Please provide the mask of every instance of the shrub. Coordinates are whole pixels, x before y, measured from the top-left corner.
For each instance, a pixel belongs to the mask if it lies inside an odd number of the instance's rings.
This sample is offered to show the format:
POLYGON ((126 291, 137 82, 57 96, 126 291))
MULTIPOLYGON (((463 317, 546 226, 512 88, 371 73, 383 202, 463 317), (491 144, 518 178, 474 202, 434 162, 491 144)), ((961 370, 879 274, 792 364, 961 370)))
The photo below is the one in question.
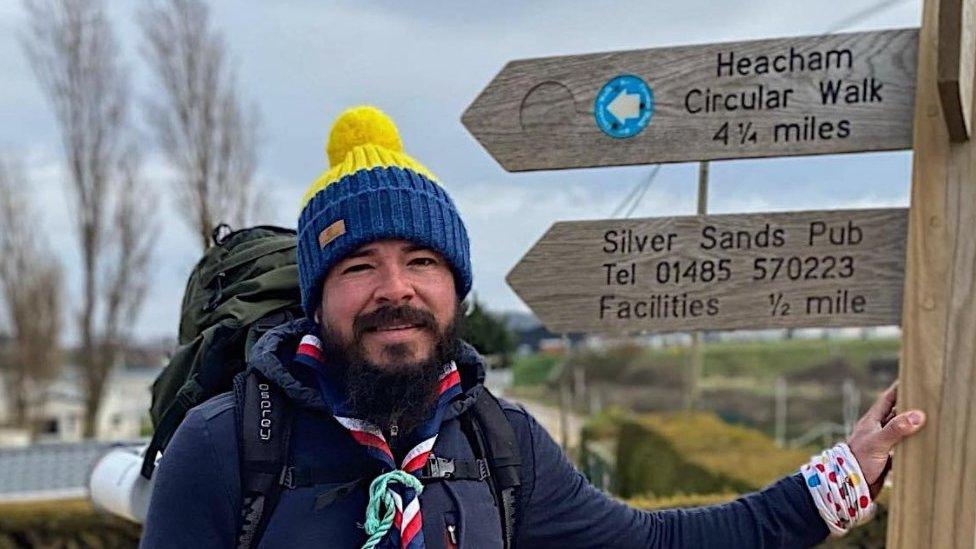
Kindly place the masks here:
POLYGON ((543 354, 536 354, 518 358, 513 365, 513 385, 518 386, 540 385, 547 382, 554 367, 560 362, 560 358, 543 354))
POLYGON ((648 414, 637 416, 614 412, 599 417, 585 427, 582 436, 584 447, 594 441, 616 440, 614 471, 614 486, 621 497, 646 496, 656 498, 688 494, 739 493, 758 489, 779 477, 794 471, 810 457, 806 451, 780 449, 763 433, 744 427, 727 424, 711 413, 648 414))
POLYGON ((616 470, 616 486, 620 495, 626 497, 645 495, 653 497, 672 496, 682 493, 702 494, 729 491, 738 492, 751 490, 751 485, 717 471, 711 471, 683 456, 672 440, 659 430, 638 419, 627 419, 621 423, 617 449, 616 470))

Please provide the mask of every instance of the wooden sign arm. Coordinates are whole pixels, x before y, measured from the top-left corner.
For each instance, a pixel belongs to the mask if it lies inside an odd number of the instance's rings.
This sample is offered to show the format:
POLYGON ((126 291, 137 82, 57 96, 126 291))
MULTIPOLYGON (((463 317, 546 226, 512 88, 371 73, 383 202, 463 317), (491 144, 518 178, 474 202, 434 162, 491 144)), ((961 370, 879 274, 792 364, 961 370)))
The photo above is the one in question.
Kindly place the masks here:
POLYGON ((974 56, 976 56, 976 42, 973 35, 976 31, 976 27, 973 23, 973 8, 971 0, 941 0, 939 6, 938 27, 937 81, 939 94, 950 141, 961 142, 968 140, 971 133, 974 67, 974 56))

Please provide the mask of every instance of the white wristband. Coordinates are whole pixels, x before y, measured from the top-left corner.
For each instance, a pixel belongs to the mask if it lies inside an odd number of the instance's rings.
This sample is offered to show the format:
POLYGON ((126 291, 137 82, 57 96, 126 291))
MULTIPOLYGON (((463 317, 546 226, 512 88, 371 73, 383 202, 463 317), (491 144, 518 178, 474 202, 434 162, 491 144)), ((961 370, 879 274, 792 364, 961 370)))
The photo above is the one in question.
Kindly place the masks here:
POLYGON ((834 447, 826 450, 818 456, 812 456, 811 461, 800 468, 801 473, 821 516, 826 523, 833 537, 841 537, 853 527, 868 521, 875 515, 876 506, 870 495, 870 489, 855 458, 846 443, 839 443, 834 447))

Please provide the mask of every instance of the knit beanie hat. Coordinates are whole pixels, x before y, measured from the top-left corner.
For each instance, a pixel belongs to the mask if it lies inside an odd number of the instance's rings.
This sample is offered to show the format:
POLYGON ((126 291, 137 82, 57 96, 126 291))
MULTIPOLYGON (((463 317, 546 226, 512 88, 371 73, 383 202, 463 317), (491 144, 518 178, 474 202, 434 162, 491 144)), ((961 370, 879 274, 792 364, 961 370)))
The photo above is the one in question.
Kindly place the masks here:
POLYGON ((470 291, 472 279, 467 232, 452 201, 431 172, 416 160, 405 154, 397 128, 387 115, 375 107, 357 106, 343 112, 333 124, 326 151, 331 166, 315 180, 304 195, 298 225, 298 264, 302 303, 306 315, 311 318, 320 303, 322 284, 331 267, 363 245, 380 239, 402 239, 418 243, 442 254, 452 268, 459 301, 470 291))

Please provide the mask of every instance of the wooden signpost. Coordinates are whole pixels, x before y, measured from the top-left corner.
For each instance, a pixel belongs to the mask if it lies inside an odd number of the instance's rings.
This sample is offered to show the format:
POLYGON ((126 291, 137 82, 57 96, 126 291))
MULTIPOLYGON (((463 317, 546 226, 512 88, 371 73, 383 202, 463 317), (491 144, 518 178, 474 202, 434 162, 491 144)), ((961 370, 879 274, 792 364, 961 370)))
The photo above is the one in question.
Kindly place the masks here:
POLYGON ((963 117, 952 95, 973 101, 973 41, 957 33, 955 42, 941 35, 940 17, 961 5, 972 14, 973 0, 925 0, 919 42, 918 77, 914 129, 914 150, 899 392, 898 409, 920 408, 927 413, 927 427, 895 449, 893 476, 894 487, 888 525, 888 547, 896 549, 971 549, 976 546, 976 141, 954 131, 971 126, 971 110, 963 117), (968 59, 958 90, 947 89, 938 67, 945 58, 968 59))
POLYGON ((507 276, 510 286, 552 332, 657 332, 683 330, 788 328, 818 326, 862 326, 899 324, 902 301, 907 213, 906 209, 879 209, 703 216, 564 222, 554 224, 507 276))
POLYGON ((914 148, 911 208, 564 222, 554 224, 508 275, 509 284, 553 332, 622 332, 817 326, 862 326, 903 323, 898 409, 921 408, 929 415, 925 429, 896 448, 887 545, 898 549, 976 547, 976 143, 972 138, 976 64, 976 0, 924 0, 922 28, 531 59, 510 62, 464 113, 462 122, 504 168, 514 171, 905 149, 914 148))
POLYGON ((918 29, 882 31, 604 53, 512 61, 499 73, 462 116, 462 122, 494 158, 509 171, 515 171, 904 149, 911 148, 918 29), (604 88, 623 75, 645 84, 648 92, 624 86, 617 92, 604 88), (600 127, 607 118, 613 124, 637 126, 615 139, 600 127))

